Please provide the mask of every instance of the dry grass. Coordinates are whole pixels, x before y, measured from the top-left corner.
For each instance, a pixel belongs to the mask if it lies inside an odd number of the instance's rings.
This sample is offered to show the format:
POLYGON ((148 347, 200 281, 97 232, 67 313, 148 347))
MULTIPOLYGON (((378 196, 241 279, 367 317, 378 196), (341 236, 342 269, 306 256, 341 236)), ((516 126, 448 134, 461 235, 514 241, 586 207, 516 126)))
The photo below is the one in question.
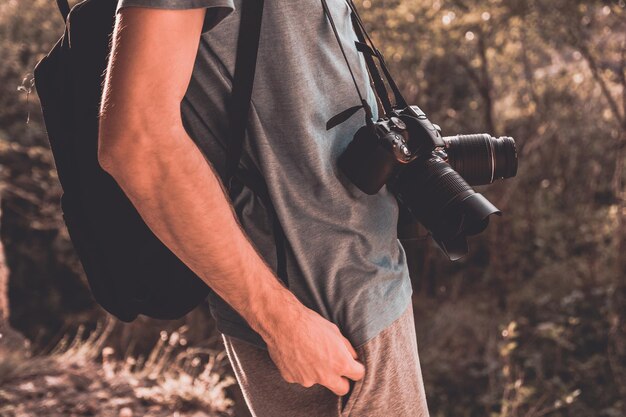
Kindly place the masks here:
POLYGON ((163 332, 160 339, 146 358, 120 357, 105 343, 114 327, 113 321, 109 321, 85 338, 83 330, 71 338, 65 338, 48 354, 31 356, 27 351, 8 351, 0 356, 0 417, 89 415, 100 416, 149 416, 153 417, 170 416, 218 417, 231 415, 232 402, 226 395, 226 388, 236 382, 232 377, 223 377, 227 363, 224 352, 187 347, 183 336, 185 329, 169 334, 163 332))

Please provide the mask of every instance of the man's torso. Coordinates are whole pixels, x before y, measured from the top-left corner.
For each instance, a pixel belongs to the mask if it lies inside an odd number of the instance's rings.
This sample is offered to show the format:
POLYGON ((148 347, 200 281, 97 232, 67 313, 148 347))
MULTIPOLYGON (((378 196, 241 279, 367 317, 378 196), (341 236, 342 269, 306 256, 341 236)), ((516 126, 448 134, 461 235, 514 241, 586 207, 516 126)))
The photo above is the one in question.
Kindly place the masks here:
MULTIPOLYGON (((396 235, 398 209, 394 197, 385 189, 373 196, 362 193, 338 170, 337 159, 350 142, 356 130, 364 124, 364 113, 360 111, 346 122, 329 131, 325 127, 327 120, 345 109, 361 103, 320 0, 266 0, 247 139, 244 146, 243 164, 263 175, 286 238, 289 289, 307 306, 338 325, 355 347, 372 338, 399 316, 410 301, 411 289, 405 255, 396 235)), ((224 171, 225 158, 224 151, 228 129, 226 102, 230 94, 234 69, 241 0, 213 0, 217 6, 234 7, 234 11, 202 35, 191 81, 181 107, 184 123, 188 132, 220 173, 224 171)), ((273 268, 277 266, 271 225, 265 206, 248 188, 233 201, 242 226, 260 253, 273 268)), ((354 47, 356 36, 351 25, 349 4, 344 0, 327 0, 344 47, 360 87, 372 108, 376 109, 376 101, 368 79, 364 61, 354 47)), ((263 347, 264 343, 239 315, 214 293, 210 295, 210 305, 221 331, 263 347)), ((152 4, 179 0, 120 0, 130 5, 147 1, 152 4)))

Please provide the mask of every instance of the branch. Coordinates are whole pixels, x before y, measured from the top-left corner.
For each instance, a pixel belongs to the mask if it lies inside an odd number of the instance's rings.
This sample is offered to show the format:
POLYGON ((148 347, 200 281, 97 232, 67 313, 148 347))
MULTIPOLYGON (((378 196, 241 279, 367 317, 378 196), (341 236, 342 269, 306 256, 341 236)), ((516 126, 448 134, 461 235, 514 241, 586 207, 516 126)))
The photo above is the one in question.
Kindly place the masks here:
POLYGON ((622 43, 621 58, 621 64, 619 73, 619 77, 620 83, 622 87, 622 98, 623 104, 622 102, 624 113, 624 120, 622 120, 623 129, 626 130, 626 41, 622 43))
MULTIPOLYGON (((610 92, 607 84, 600 74, 600 71, 594 57, 584 44, 580 44, 578 47, 579 51, 586 60, 591 71, 593 77, 600 87, 605 98, 608 102, 610 109, 622 129, 626 124, 626 116, 622 115, 617 102, 613 97, 610 92)), ((625 70, 622 67, 622 76, 625 70)))
POLYGON ((487 46, 485 42, 485 35, 479 25, 477 29, 478 37, 478 47, 481 64, 481 78, 483 82, 482 84, 481 93, 485 102, 486 111, 485 116, 485 121, 488 129, 490 130, 491 134, 496 134, 493 112, 494 112, 493 105, 491 76, 489 72, 489 64, 487 56, 487 46))
POLYGON ((472 81, 476 86, 479 91, 482 85, 482 81, 479 76, 469 62, 464 58, 456 54, 455 57, 458 62, 465 70, 472 81))

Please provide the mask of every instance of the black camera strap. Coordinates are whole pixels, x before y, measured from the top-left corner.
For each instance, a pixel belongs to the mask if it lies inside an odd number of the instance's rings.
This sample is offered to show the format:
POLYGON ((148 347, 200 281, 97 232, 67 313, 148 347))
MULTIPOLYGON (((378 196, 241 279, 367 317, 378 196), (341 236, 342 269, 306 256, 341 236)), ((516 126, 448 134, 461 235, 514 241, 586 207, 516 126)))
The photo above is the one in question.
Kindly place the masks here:
POLYGON ((58 8, 64 20, 65 21, 66 21, 70 11, 70 7, 68 1, 66 0, 56 0, 58 8))
MULTIPOLYGON (((368 65, 368 69, 374 73, 373 77, 382 78, 372 58, 373 57, 377 58, 386 80, 394 95, 395 102, 395 106, 402 108, 407 107, 408 105, 390 72, 387 66, 383 56, 379 49, 376 48, 364 25, 352 0, 346 0, 352 11, 351 16, 357 37, 360 41, 355 43, 358 51, 363 53, 368 65), (370 58, 368 63, 368 55, 370 58)), ((384 94, 387 95, 386 88, 384 94)))
MULTIPOLYGON (((406 107, 407 103, 392 77, 388 69, 383 56, 374 44, 367 32, 352 0, 346 0, 347 3, 351 10, 351 19, 358 41, 355 41, 356 49, 363 54, 377 97, 387 115, 391 115, 395 107, 406 107), (385 78, 394 95, 395 102, 395 106, 391 103, 387 89, 385 84, 385 78), (384 74, 384 80, 373 58, 377 58, 384 74)), ((344 50, 343 45, 339 36, 332 16, 329 10, 326 0, 321 0, 325 12, 330 22, 335 37, 339 45, 349 70, 358 93, 359 97, 364 105, 353 107, 342 112, 327 121, 327 130, 331 129, 349 118, 360 108, 364 107, 366 111, 366 118, 368 125, 372 123, 371 110, 368 111, 369 105, 363 100, 363 96, 359 88, 351 66, 344 50)))
POLYGON ((353 72, 339 36, 331 13, 326 0, 321 0, 324 11, 328 18, 332 29, 350 73, 353 82, 360 100, 361 101, 361 105, 353 107, 344 111, 332 118, 327 123, 327 130, 328 130, 346 120, 362 107, 365 111, 367 124, 370 125, 373 121, 373 116, 368 102, 364 99, 355 76, 353 72))
POLYGON ((373 58, 375 54, 369 52, 373 50, 368 46, 358 25, 359 25, 354 13, 351 13, 351 20, 359 41, 355 42, 358 51, 363 53, 364 58, 378 98, 386 114, 391 114, 393 107, 389 99, 389 96, 383 80, 377 68, 373 58))

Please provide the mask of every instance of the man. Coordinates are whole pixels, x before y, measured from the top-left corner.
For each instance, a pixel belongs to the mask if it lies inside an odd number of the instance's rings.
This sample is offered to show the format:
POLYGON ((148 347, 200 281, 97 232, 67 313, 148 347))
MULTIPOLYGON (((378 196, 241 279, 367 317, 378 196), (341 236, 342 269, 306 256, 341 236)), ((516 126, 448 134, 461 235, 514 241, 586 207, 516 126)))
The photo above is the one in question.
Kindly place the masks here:
MULTIPOLYGON (((260 417, 373 416, 428 417, 417 351, 411 300, 412 291, 404 253, 396 237, 397 202, 386 189, 371 197, 361 192, 337 169, 337 159, 364 121, 361 113, 331 131, 325 131, 326 120, 360 101, 320 0, 266 1, 249 126, 242 163, 264 179, 286 238, 288 283, 281 283, 274 274, 276 251, 270 223, 270 208, 246 186, 230 203, 221 184, 226 159, 224 148, 229 129, 225 109, 232 85, 241 0, 119 0, 101 111, 99 161, 118 182, 154 233, 213 289, 210 305, 251 414, 260 417)), ((358 82, 372 107, 377 106, 364 62, 354 47, 355 36, 346 0, 327 0, 358 82)))

